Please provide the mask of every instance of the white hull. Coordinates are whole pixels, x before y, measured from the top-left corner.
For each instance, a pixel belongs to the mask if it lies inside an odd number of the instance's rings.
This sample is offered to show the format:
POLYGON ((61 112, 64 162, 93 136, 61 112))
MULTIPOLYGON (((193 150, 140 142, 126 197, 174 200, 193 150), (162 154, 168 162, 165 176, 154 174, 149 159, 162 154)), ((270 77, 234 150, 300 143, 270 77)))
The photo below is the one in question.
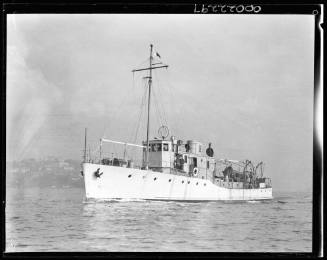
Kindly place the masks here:
POLYGON ((97 164, 84 163, 83 168, 86 197, 88 199, 138 199, 161 200, 189 200, 193 201, 198 200, 253 200, 272 199, 272 188, 248 189, 230 189, 218 186, 214 184, 209 180, 182 176, 145 170, 97 164), (101 177, 97 178, 93 173, 100 167, 101 177))

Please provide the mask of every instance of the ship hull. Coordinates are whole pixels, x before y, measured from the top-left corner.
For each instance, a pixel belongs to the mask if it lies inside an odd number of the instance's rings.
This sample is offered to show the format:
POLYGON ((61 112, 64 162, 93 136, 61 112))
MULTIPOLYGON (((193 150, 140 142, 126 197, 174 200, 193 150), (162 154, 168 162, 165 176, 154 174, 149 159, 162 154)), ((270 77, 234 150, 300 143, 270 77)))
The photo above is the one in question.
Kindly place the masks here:
POLYGON ((84 184, 85 184, 86 199, 124 199, 165 200, 176 200, 199 201, 226 200, 257 200, 272 199, 272 188, 244 189, 240 189, 220 187, 212 183, 212 181, 202 179, 145 170, 88 163, 84 163, 83 166, 84 184), (97 177, 95 173, 99 168, 100 177, 97 177))

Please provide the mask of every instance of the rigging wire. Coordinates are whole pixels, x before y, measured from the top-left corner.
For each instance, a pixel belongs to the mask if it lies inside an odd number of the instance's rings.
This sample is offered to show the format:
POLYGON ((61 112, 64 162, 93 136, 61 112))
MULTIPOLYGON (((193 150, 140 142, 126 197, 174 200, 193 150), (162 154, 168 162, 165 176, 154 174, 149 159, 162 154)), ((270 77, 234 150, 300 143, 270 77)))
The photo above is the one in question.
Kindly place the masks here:
MULTIPOLYGON (((142 123, 142 118, 145 105, 146 96, 147 94, 146 81, 144 81, 143 84, 143 93, 139 109, 136 111, 139 111, 137 116, 136 114, 135 118, 137 119, 134 123, 133 127, 129 129, 135 129, 134 139, 133 136, 133 131, 131 131, 131 134, 129 139, 132 143, 136 143, 140 127, 141 121, 142 123)), ((134 147, 127 147, 132 151, 129 153, 126 147, 126 156, 129 156, 130 153, 133 160, 134 159, 136 152, 136 148, 134 147)))
POLYGON ((144 93, 143 95, 141 104, 140 109, 139 117, 138 117, 136 130, 133 141, 135 144, 138 136, 138 133, 140 126, 142 120, 141 120, 143 113, 144 109, 143 109, 145 105, 145 102, 147 94, 147 89, 148 88, 144 87, 144 93))
MULTIPOLYGON (((166 124, 164 125, 168 126, 167 119, 167 114, 165 110, 165 107, 162 101, 161 103, 159 99, 158 104, 159 110, 160 108, 162 112, 162 116, 163 120, 162 121, 166 124)), ((156 72, 155 71, 155 75, 157 79, 156 90, 157 88, 158 92, 159 96, 163 98, 167 95, 162 95, 160 88, 161 88, 159 78, 156 72)))
POLYGON ((151 58, 147 58, 135 67, 137 67, 137 68, 146 63, 148 64, 150 59, 151 58))
MULTIPOLYGON (((173 89, 175 89, 171 82, 169 81, 170 75, 170 71, 168 70, 166 70, 166 76, 165 78, 167 79, 166 84, 168 86, 167 90, 168 88, 169 101, 170 105, 169 107, 173 109, 175 109, 177 104, 176 100, 174 99, 175 95, 173 95, 173 89)), ((174 124, 172 124, 171 128, 174 129, 183 129, 180 126, 180 120, 174 120, 174 124)), ((172 132, 174 132, 173 129, 172 132)))
MULTIPOLYGON (((144 86, 144 92, 142 98, 138 116, 134 117, 138 119, 136 122, 136 129, 133 141, 135 143, 138 138, 140 129, 143 128, 142 119, 144 110, 146 110, 146 106, 145 103, 148 90, 149 89, 144 86)), ((161 104, 158 100, 155 93, 154 88, 152 89, 155 102, 155 111, 158 115, 155 119, 159 120, 159 124, 162 125, 164 121, 167 126, 167 121, 165 117, 165 113, 164 109, 161 108, 161 104)), ((133 72, 132 85, 132 91, 131 91, 127 88, 128 93, 124 96, 124 98, 120 104, 116 109, 112 111, 111 116, 115 114, 116 114, 117 110, 125 104, 127 99, 129 98, 131 93, 133 92, 133 96, 136 96, 134 92, 135 92, 135 75, 133 72)), ((142 62, 137 66, 142 66, 145 62, 149 62, 149 57, 142 62)), ((152 59, 156 62, 162 63, 162 62, 156 59, 152 59)), ((105 136, 106 126, 105 127, 103 137, 105 136)), ((129 139, 130 140, 131 140, 133 134, 132 133, 129 139)), ((126 149, 126 155, 131 153, 128 153, 126 149)), ((161 95, 160 90, 159 91, 159 95, 161 95)), ((135 146, 134 149, 131 150, 135 150, 135 146)), ((131 154, 135 154, 134 152, 131 154)), ((146 81, 145 84, 146 86, 146 81)), ((129 128, 132 129, 134 128, 129 128)))
MULTIPOLYGON (((129 88, 125 88, 126 90, 123 96, 124 97, 122 101, 116 108, 112 110, 112 112, 108 118, 110 119, 113 115, 117 114, 118 110, 119 109, 124 106, 126 101, 130 96, 131 94, 135 94, 135 76, 133 72, 132 83, 132 90, 131 92, 129 88)), ((107 128, 107 121, 109 120, 105 120, 105 124, 103 133, 103 137, 105 137, 105 135, 107 128)), ((146 59, 137 65, 138 67, 146 63, 147 62, 149 62, 149 58, 146 59)))
POLYGON ((156 97, 156 95, 154 89, 153 90, 153 97, 155 106, 153 107, 155 107, 155 111, 157 115, 156 119, 157 119, 159 126, 159 127, 164 124, 161 123, 163 122, 161 113, 160 112, 158 105, 158 101, 156 97))
MULTIPOLYGON (((162 111, 163 115, 163 118, 165 122, 165 125, 168 127, 169 126, 168 119, 166 111, 165 106, 163 103, 159 103, 160 106, 161 104, 162 109, 163 113, 162 111)), ((159 87, 159 94, 161 97, 160 89, 159 87)))

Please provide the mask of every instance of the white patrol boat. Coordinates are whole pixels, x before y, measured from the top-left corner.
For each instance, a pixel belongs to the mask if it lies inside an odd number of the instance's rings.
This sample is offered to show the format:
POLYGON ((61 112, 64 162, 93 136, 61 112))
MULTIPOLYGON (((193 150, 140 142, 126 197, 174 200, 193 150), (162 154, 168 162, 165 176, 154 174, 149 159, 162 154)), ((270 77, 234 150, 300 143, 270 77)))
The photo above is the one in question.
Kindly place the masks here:
POLYGON ((148 82, 147 121, 147 140, 141 144, 135 144, 111 140, 104 138, 100 138, 100 156, 96 159, 91 159, 91 153, 87 154, 87 141, 85 128, 85 140, 84 159, 82 165, 82 173, 85 185, 86 199, 113 200, 117 199, 138 200, 178 200, 197 201, 220 200, 255 200, 272 199, 272 187, 270 178, 263 177, 263 163, 253 164, 250 160, 240 161, 214 158, 214 152, 210 142, 205 149, 202 143, 193 140, 183 141, 169 135, 168 126, 161 126, 158 130, 160 137, 149 141, 150 125, 150 117, 152 77, 152 70, 169 67, 161 63, 154 63, 153 45, 150 45, 149 67, 132 71, 149 71, 148 82), (142 150, 142 161, 139 166, 126 156, 126 149, 122 158, 116 156, 106 157, 101 153, 103 143, 119 144, 126 148, 131 146, 142 150))

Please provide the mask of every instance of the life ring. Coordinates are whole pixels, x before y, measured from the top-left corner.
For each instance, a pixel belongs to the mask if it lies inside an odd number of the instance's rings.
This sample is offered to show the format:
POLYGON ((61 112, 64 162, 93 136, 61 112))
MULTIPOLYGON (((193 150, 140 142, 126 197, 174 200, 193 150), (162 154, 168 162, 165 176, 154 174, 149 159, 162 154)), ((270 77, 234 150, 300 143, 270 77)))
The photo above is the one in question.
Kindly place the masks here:
POLYGON ((198 168, 195 167, 193 170, 193 176, 197 176, 198 174, 198 168))

